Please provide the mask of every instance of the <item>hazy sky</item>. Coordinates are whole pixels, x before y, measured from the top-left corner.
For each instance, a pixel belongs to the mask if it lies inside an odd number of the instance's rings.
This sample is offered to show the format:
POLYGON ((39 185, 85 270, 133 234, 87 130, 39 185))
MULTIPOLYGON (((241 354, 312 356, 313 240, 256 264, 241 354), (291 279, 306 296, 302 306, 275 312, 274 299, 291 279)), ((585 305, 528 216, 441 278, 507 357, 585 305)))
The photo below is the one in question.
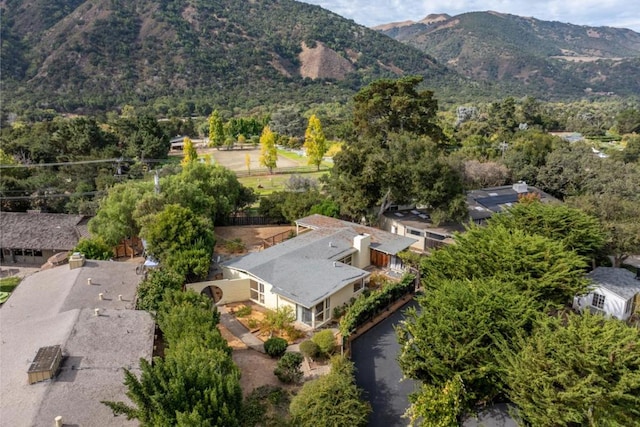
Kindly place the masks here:
POLYGON ((489 10, 551 21, 557 21, 579 25, 626 27, 640 33, 640 2, 636 0, 478 0, 318 0, 302 0, 307 3, 316 4, 365 26, 373 26, 385 23, 408 20, 417 21, 432 13, 445 13, 453 15, 471 11, 485 11, 489 10))

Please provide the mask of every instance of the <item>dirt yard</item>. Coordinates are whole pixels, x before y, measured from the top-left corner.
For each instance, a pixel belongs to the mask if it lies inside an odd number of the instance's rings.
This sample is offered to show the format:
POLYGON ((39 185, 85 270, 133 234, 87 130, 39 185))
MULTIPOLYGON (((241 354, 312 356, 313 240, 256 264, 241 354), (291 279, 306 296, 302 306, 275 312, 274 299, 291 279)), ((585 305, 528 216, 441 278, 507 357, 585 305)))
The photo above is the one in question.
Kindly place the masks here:
POLYGON ((292 230, 295 232, 295 227, 288 226, 221 226, 215 227, 215 234, 218 240, 215 250, 216 253, 228 253, 223 245, 227 241, 231 241, 237 238, 241 239, 245 246, 247 252, 257 251, 261 249, 263 239, 285 232, 292 230))
MULTIPOLYGON (((249 348, 221 325, 217 325, 233 350, 232 357, 242 373, 240 383, 245 397, 255 389, 264 385, 280 386, 289 389, 282 384, 273 373, 277 362, 268 356, 249 348)), ((291 230, 296 228, 289 226, 222 226, 214 228, 217 240, 215 253, 225 253, 224 242, 240 238, 249 252, 262 249, 262 240, 277 234, 291 230)), ((233 254, 236 256, 241 254, 233 254)))

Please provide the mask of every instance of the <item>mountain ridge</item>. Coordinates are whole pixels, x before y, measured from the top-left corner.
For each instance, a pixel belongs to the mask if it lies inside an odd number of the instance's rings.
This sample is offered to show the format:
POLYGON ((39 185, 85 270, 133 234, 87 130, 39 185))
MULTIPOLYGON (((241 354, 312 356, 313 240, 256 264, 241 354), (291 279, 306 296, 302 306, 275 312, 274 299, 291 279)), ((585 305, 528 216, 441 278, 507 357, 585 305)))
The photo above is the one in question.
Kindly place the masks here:
POLYGON ((562 96, 596 93, 640 96, 640 34, 628 29, 582 26, 554 21, 546 21, 491 11, 465 13, 427 24, 418 21, 413 24, 385 25, 379 31, 397 40, 420 49, 468 78, 483 81, 496 81, 542 94, 546 91, 555 91, 562 96))
POLYGON ((235 99, 250 103, 266 102, 280 90, 323 101, 349 97, 366 82, 378 78, 421 73, 427 82, 456 77, 431 57, 411 47, 401 45, 376 32, 319 7, 291 0, 254 0, 247 2, 228 0, 193 0, 185 2, 174 0, 70 0, 52 3, 46 0, 3 0, 0 5, 3 9, 2 73, 8 80, 4 86, 15 98, 26 99, 41 93, 45 99, 39 104, 69 110, 82 106, 109 107, 136 99, 140 102, 164 97, 183 96, 209 97, 212 103, 232 105, 235 99), (315 55, 322 56, 330 66, 309 65, 316 61, 315 55))

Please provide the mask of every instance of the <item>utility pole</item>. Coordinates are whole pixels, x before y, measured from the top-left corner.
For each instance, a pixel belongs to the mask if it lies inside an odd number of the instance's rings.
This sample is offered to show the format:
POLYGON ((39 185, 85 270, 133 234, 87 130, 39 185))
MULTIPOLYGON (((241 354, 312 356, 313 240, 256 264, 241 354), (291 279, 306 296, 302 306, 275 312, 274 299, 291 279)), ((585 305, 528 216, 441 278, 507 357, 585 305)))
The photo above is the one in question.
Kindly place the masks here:
POLYGON ((160 194, 160 187, 158 171, 156 169, 154 177, 154 189, 156 194, 160 194))

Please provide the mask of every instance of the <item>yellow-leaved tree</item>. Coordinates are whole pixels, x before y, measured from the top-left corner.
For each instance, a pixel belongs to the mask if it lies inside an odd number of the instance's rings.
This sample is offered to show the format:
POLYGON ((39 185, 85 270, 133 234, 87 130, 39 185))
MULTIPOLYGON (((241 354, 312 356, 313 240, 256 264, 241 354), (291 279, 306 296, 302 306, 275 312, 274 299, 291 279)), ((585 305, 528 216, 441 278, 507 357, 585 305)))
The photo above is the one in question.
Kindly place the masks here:
POLYGON ((304 146, 308 160, 308 164, 315 165, 319 171, 320 165, 327 150, 327 142, 319 119, 314 113, 309 119, 308 126, 305 132, 305 139, 304 146))
POLYGON ((269 126, 265 126, 261 135, 260 140, 261 152, 259 160, 260 164, 261 165, 269 169, 269 173, 272 174, 273 173, 273 169, 277 167, 277 151, 275 141, 276 143, 276 136, 271 130, 269 126))
POLYGON ((184 156, 181 162, 183 166, 196 161, 198 156, 194 145, 192 141, 188 136, 183 139, 183 154, 184 156))

